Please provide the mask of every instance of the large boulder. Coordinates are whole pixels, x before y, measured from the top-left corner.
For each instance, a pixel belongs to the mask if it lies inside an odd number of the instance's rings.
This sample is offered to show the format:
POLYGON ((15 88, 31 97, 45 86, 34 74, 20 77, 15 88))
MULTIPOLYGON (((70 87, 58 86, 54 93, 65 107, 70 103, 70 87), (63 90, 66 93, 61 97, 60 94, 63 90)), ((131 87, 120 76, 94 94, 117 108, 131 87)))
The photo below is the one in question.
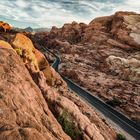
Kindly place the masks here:
POLYGON ((0 28, 6 32, 6 31, 10 31, 12 28, 9 24, 2 21, 0 21, 0 28))
POLYGON ((37 60, 33 52, 34 47, 32 42, 29 38, 24 35, 20 33, 17 33, 12 43, 12 44, 14 47, 14 48, 19 55, 20 55, 23 60, 24 63, 27 67, 29 69, 33 72, 35 72, 39 71, 38 64, 37 65, 37 60))
POLYGON ((116 12, 114 16, 112 21, 111 34, 112 32, 114 36, 118 39, 125 44, 127 44, 133 49, 140 49, 140 41, 139 43, 140 35, 139 37, 140 29, 140 14, 135 13, 131 12, 116 12))
POLYGON ((49 35, 50 38, 54 38, 57 37, 63 40, 64 39, 65 39, 69 42, 72 43, 76 43, 81 41, 82 34, 87 25, 83 23, 78 24, 77 22, 73 22, 70 24, 63 24, 65 25, 61 28, 60 29, 55 27, 52 28, 49 35))
POLYGON ((140 83, 140 61, 134 58, 128 59, 123 58, 114 56, 109 56, 106 60, 107 63, 109 67, 109 69, 117 73, 118 75, 119 73, 120 78, 127 80, 134 81, 138 83, 140 83))

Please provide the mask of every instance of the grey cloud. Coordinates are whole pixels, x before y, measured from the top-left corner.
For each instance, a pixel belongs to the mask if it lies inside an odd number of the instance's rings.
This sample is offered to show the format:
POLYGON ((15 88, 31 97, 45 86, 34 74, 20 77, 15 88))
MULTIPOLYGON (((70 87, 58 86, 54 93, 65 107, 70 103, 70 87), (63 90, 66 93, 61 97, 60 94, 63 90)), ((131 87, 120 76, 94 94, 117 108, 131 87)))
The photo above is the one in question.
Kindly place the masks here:
POLYGON ((139 12, 140 10, 140 2, 139 0, 135 0, 135 5, 133 1, 134 0, 70 0, 20 0, 3 0, 5 1, 0 1, 0 17, 4 17, 10 19, 18 21, 16 22, 21 22, 23 21, 32 23, 37 25, 38 26, 45 26, 47 27, 55 25, 56 26, 61 26, 66 22, 71 22, 74 20, 88 23, 89 22, 95 17, 100 16, 111 14, 118 10, 129 10, 139 12))

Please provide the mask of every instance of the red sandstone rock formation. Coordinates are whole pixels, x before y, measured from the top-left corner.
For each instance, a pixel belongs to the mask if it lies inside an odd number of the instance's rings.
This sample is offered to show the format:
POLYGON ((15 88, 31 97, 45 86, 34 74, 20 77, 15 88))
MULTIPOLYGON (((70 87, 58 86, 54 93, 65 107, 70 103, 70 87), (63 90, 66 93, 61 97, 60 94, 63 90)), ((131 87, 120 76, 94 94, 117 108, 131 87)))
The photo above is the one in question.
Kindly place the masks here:
MULTIPOLYGON (((131 12, 118 12, 113 15, 109 16, 96 18, 87 25, 83 24, 79 24, 74 22, 71 24, 66 24, 61 28, 53 27, 49 34, 44 35, 39 39, 46 41, 48 48, 57 53, 61 56, 62 61, 60 67, 61 72, 66 76, 72 79, 80 85, 91 91, 91 93, 101 98, 106 102, 114 102, 116 99, 119 103, 115 108, 123 113, 135 121, 140 122, 140 80, 139 82, 140 74, 140 68, 139 64, 140 58, 140 14, 135 13, 131 12)), ((38 37, 36 36, 34 39, 38 37)))
POLYGON ((0 83, 0 101, 1 99, 0 106, 0 139, 3 140, 24 140, 22 139, 31 140, 37 140, 39 139, 44 140, 48 139, 52 140, 57 139, 70 139, 63 131, 61 127, 56 120, 50 111, 47 104, 44 99, 39 88, 37 86, 33 81, 29 73, 25 67, 22 61, 13 50, 4 48, 0 49, 0 83))
POLYGON ((57 139, 62 140, 76 139, 93 140, 114 140, 116 136, 116 132, 105 122, 96 114, 94 110, 89 107, 89 106, 73 93, 69 91, 66 84, 58 74, 50 67, 48 62, 42 54, 38 50, 34 48, 34 45, 30 39, 24 35, 20 33, 15 34, 13 33, 1 33, 0 36, 1 40, 0 41, 0 131, 0 139, 5 140, 47 140, 53 140, 57 139))

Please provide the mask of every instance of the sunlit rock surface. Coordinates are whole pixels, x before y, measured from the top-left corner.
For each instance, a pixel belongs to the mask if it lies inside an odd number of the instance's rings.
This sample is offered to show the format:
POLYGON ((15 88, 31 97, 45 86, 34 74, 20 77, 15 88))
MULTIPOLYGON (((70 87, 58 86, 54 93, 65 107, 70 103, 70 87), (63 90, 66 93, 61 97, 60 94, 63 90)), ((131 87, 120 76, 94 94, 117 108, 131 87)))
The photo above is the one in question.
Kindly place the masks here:
POLYGON ((13 50, 2 48, 4 49, 0 49, 0 84, 0 130, 1 128, 0 139, 3 140, 25 140, 23 139, 30 140, 36 140, 40 139, 44 140, 48 139, 52 140, 57 139, 70 139, 63 131, 61 127, 56 120, 49 109, 48 106, 43 97, 40 90, 34 82, 31 77, 29 73, 25 67, 22 61, 13 50))

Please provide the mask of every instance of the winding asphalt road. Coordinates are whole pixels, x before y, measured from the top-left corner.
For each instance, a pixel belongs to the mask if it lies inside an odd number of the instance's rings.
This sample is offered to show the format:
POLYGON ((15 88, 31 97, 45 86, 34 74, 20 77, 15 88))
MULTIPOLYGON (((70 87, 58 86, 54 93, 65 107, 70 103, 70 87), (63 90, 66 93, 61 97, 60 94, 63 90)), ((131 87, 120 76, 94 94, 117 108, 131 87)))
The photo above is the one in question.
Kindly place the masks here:
MULTIPOLYGON (((81 87, 69 79, 60 74, 71 90, 73 91, 81 97, 85 99, 88 102, 94 107, 101 112, 104 116, 108 118, 118 125, 125 131, 137 140, 140 140, 140 126, 139 126, 134 122, 132 121, 128 118, 119 112, 114 109, 110 106, 101 100, 97 97, 93 95, 91 95, 91 93, 85 90, 81 87)), ((60 63, 60 58, 52 52, 47 48, 43 46, 41 46, 43 54, 45 54, 49 52, 51 54, 55 57, 55 60, 53 64, 52 63, 52 67, 58 72, 58 67, 60 63)))

